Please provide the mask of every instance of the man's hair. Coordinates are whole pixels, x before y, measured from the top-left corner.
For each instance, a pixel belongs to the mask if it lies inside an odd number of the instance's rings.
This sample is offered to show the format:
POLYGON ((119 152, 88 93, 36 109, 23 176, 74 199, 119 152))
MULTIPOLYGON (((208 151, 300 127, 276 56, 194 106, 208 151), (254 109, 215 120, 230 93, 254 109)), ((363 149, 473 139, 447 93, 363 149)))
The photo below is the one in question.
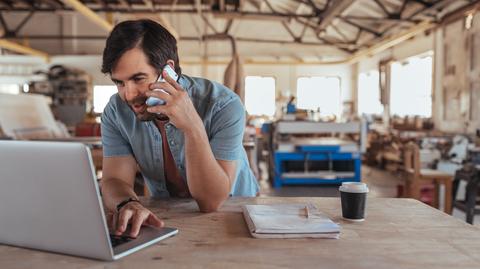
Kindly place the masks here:
POLYGON ((144 53, 147 57, 151 66, 158 70, 162 70, 168 59, 175 61, 175 71, 179 76, 181 73, 177 49, 177 42, 174 36, 166 29, 159 24, 151 20, 145 19, 140 20, 132 20, 122 22, 115 26, 106 41, 106 45, 103 54, 102 72, 110 74, 115 67, 118 61, 125 52, 136 47, 141 48, 144 53))

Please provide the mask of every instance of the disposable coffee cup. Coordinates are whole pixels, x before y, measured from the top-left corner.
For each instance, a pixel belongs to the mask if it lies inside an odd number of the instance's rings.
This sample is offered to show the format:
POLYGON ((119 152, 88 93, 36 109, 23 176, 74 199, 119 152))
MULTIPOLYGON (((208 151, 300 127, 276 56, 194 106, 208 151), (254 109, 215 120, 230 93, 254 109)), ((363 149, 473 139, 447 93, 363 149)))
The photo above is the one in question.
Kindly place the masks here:
POLYGON ((342 215, 344 219, 349 221, 360 222, 365 220, 365 209, 367 194, 369 190, 365 183, 357 182, 345 182, 339 187, 341 197, 342 215))

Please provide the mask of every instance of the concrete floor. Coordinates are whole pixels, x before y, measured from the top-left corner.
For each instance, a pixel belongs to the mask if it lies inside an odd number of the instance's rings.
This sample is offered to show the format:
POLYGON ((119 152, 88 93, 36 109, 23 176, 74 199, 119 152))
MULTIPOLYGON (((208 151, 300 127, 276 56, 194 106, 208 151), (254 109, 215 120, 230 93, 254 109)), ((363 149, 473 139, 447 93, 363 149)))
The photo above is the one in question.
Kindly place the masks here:
MULTIPOLYGON (((392 197, 390 198, 398 197, 398 186, 404 186, 404 179, 399 175, 390 172, 367 166, 362 165, 362 182, 365 182, 369 188, 369 197, 392 197)), ((339 197, 338 185, 310 185, 288 186, 284 186, 280 188, 274 188, 269 184, 268 179, 264 176, 260 181, 261 190, 259 196, 302 197, 339 197)), ((460 220, 465 221, 465 213, 455 208, 452 215, 460 220)), ((480 215, 476 215, 474 221, 474 225, 480 227, 480 215)), ((260 163, 260 168, 262 171, 262 175, 265 175, 266 167, 260 163)))

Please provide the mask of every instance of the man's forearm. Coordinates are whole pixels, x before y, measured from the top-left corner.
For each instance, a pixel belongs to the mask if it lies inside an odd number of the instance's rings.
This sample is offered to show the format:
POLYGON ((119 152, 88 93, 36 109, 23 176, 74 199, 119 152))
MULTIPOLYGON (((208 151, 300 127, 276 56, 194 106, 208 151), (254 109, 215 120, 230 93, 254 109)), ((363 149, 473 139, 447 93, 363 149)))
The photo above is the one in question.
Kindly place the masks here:
POLYGON ((126 199, 130 197, 138 198, 133 189, 133 187, 128 184, 124 181, 120 179, 114 178, 107 178, 101 180, 101 189, 104 202, 107 209, 111 211, 115 211, 118 204, 126 199))
POLYGON ((185 133, 186 169, 189 189, 192 196, 197 202, 201 210, 206 212, 215 211, 228 197, 230 190, 230 182, 227 174, 218 163, 213 154, 203 124, 201 124, 193 127, 185 133))

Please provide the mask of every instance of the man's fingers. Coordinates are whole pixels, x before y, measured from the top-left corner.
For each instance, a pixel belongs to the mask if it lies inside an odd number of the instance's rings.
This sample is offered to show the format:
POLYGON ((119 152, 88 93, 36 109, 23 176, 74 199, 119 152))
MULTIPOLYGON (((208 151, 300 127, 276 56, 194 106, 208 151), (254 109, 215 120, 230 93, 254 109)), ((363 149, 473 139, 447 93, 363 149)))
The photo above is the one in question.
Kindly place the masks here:
POLYGON ((147 111, 151 113, 163 114, 164 115, 169 116, 168 111, 168 110, 165 105, 158 105, 160 106, 155 106, 147 107, 147 111))
POLYGON ((140 229, 143 223, 147 218, 148 216, 148 212, 142 211, 137 211, 132 220, 132 225, 131 227, 130 236, 135 238, 136 237, 138 236, 140 229))
POLYGON ((116 227, 117 214, 112 212, 108 212, 106 216, 107 220, 107 223, 110 231, 112 231, 116 230, 117 225, 116 227))
MULTIPOLYGON (((156 89, 160 89, 165 91, 171 95, 175 95, 175 94, 177 91, 174 87, 167 82, 157 82, 149 85, 149 89, 153 90, 152 91, 156 89)), ((151 92, 146 92, 147 97, 150 93, 151 92)))
POLYGON ((146 93, 145 95, 149 97, 155 97, 164 100, 166 102, 170 101, 172 99, 172 95, 163 91, 163 89, 161 90, 153 90, 146 93))
POLYGON ((115 233, 116 235, 120 235, 124 233, 127 227, 128 223, 131 218, 133 214, 133 211, 128 209, 126 209, 121 211, 118 217, 117 226, 116 232, 115 233))
POLYGON ((146 224, 159 228, 163 227, 164 225, 164 223, 156 216, 152 213, 150 213, 147 219, 146 224))

